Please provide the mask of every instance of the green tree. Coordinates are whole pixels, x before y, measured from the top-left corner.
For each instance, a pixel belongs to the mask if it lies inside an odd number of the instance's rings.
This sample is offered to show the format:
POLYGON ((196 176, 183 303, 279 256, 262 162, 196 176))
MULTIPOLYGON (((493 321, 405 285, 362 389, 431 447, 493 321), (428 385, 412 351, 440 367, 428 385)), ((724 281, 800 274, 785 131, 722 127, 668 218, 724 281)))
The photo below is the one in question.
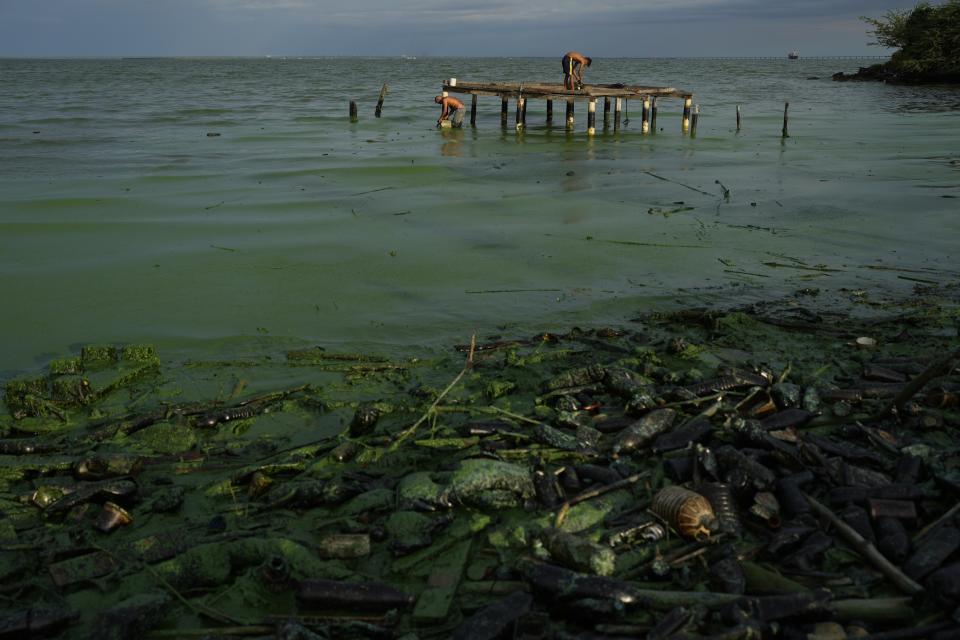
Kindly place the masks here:
POLYGON ((887 66, 888 70, 906 80, 957 80, 960 76, 960 0, 949 0, 937 6, 923 1, 911 10, 887 12, 883 18, 861 18, 874 28, 870 32, 876 40, 873 44, 897 49, 887 66))

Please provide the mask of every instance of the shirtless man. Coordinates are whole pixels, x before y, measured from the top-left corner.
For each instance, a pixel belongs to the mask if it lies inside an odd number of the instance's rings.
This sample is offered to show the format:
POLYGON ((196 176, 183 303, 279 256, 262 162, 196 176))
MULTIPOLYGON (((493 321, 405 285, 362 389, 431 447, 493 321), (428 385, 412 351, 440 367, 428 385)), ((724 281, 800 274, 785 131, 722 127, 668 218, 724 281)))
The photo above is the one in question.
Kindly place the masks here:
POLYGON ((443 121, 452 117, 459 110, 464 110, 464 104, 458 99, 448 96, 439 95, 435 97, 435 103, 442 105, 442 111, 440 116, 437 121, 437 125, 440 126, 443 121))
POLYGON ((562 67, 564 75, 564 85, 566 89, 571 90, 581 88, 583 82, 582 75, 584 66, 590 67, 592 59, 581 54, 575 51, 570 51, 563 56, 562 63, 562 67))

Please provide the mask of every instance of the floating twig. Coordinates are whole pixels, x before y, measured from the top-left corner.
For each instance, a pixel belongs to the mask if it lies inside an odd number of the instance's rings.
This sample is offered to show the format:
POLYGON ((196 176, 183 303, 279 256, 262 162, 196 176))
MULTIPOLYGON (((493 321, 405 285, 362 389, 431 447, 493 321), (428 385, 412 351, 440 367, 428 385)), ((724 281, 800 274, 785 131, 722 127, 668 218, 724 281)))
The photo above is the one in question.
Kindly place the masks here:
POLYGON ((438 396, 431 405, 417 421, 410 427, 399 434, 389 449, 396 450, 402 442, 414 434, 421 424, 435 413, 435 409, 443 399, 459 382, 468 371, 473 367, 476 342, 476 335, 471 335, 471 347, 463 368, 460 372, 438 396))
POLYGON ((679 185, 696 192, 706 195, 714 195, 710 193, 683 183, 660 176, 649 171, 645 171, 644 173, 660 180, 668 182, 679 185))

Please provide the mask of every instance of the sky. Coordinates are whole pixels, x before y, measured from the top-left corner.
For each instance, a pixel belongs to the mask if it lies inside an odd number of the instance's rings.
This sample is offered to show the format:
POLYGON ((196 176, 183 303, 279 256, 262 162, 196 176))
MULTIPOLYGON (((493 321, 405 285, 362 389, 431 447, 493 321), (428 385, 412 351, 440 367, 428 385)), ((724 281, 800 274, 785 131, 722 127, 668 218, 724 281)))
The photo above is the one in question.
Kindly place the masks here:
POLYGON ((591 56, 616 57, 735 56, 782 56, 795 49, 805 56, 886 55, 889 50, 867 44, 873 40, 860 16, 881 17, 891 10, 911 9, 917 3, 895 0, 488 0, 0 0, 0 57, 201 56, 397 56, 553 56, 573 48, 591 56))

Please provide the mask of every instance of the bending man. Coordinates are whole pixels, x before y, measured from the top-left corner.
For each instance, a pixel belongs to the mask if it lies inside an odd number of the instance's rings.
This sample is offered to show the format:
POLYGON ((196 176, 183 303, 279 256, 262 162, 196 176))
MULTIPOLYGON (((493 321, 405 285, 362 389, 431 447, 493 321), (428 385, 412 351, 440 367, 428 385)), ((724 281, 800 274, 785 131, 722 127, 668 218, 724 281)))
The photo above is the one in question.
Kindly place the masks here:
POLYGON ((453 118, 453 124, 456 126, 458 120, 462 121, 462 115, 464 107, 463 103, 457 99, 449 96, 439 95, 435 97, 435 103, 442 105, 442 112, 436 123, 439 127, 443 121, 448 119, 453 118), (460 118, 454 117, 459 111, 460 118))
POLYGON ((583 79, 582 76, 584 66, 590 67, 592 60, 590 57, 583 56, 580 52, 570 51, 563 56, 562 62, 562 66, 564 77, 564 88, 570 90, 582 88, 583 79))

